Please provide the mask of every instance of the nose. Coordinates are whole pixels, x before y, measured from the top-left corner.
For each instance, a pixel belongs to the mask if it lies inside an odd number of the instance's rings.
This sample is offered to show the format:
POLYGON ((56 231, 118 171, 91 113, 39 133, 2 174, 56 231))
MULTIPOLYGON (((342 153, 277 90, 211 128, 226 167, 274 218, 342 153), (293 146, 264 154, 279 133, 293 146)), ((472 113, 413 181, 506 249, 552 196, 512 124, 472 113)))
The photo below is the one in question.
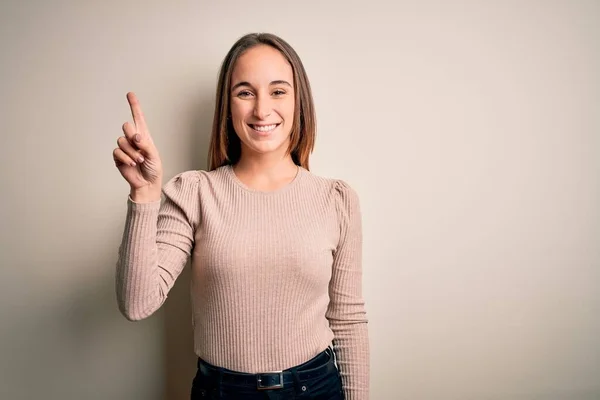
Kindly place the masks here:
POLYGON ((258 119, 263 120, 267 118, 271 115, 272 109, 271 99, 267 96, 258 96, 255 102, 254 109, 254 116, 258 119))

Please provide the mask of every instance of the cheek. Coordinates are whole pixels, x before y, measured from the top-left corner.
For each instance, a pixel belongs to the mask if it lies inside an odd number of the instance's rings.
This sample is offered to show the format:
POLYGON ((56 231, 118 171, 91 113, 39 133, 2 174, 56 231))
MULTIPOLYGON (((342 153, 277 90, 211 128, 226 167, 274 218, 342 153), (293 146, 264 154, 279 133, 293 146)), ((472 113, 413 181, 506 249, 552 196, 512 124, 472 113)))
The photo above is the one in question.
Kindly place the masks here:
POLYGON ((293 121, 295 104, 294 101, 290 101, 283 105, 282 110, 283 115, 284 113, 285 118, 288 122, 292 122, 293 121))
POLYGON ((239 116, 243 115, 243 106, 234 101, 230 105, 230 110, 232 117, 239 117, 239 116))
POLYGON ((247 114, 247 112, 246 108, 241 105, 233 103, 230 108, 232 121, 233 125, 236 126, 244 125, 247 114))

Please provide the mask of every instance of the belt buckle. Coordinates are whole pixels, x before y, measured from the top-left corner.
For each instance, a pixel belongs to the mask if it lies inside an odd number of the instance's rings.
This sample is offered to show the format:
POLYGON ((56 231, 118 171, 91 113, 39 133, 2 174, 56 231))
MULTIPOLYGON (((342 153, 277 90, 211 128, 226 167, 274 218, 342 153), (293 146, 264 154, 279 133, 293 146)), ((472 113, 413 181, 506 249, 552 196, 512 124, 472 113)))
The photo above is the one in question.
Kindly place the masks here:
POLYGON ((263 375, 267 375, 266 373, 264 374, 258 374, 257 377, 257 389, 260 390, 281 389, 284 387, 284 382, 283 371, 276 371, 269 374, 278 374, 279 376, 279 383, 277 384, 266 386, 263 385, 261 376, 263 375))

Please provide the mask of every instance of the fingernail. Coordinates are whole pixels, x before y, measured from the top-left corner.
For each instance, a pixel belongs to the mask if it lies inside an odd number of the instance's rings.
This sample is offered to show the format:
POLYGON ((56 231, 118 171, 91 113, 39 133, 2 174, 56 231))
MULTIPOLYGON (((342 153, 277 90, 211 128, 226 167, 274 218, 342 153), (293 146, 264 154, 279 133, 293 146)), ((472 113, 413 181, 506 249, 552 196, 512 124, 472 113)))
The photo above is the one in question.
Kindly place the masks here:
POLYGON ((133 161, 130 165, 133 167, 137 166, 136 165, 135 161, 134 163, 133 161))
POLYGON ((143 163, 144 161, 144 159, 141 155, 138 159, 138 162, 143 163))
POLYGON ((140 142, 141 138, 139 134, 135 134, 134 138, 136 142, 140 142))

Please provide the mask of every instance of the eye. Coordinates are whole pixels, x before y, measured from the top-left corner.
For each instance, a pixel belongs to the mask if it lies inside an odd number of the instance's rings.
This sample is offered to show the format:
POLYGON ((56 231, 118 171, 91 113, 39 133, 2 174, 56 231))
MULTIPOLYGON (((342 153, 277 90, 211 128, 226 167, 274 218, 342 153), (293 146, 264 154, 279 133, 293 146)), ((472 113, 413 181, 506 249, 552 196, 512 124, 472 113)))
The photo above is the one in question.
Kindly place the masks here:
POLYGON ((251 96, 253 94, 250 91, 246 90, 241 90, 237 95, 237 96, 242 98, 251 96))
POLYGON ((281 96, 286 94, 286 92, 280 89, 276 89, 273 93, 273 95, 277 96, 281 96))

